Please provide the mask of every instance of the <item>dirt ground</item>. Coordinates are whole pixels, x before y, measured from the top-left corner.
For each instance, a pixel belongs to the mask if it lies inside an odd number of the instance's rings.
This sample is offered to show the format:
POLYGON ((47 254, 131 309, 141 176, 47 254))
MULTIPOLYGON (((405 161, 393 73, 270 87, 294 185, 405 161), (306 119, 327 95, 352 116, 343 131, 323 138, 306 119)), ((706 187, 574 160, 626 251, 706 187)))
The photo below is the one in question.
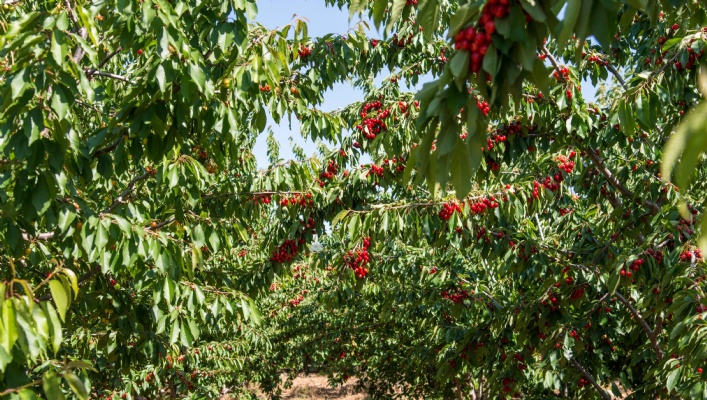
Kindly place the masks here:
POLYGON ((349 379, 345 385, 334 388, 328 386, 327 378, 325 376, 313 375, 302 375, 295 379, 291 388, 283 392, 283 400, 320 400, 329 399, 352 400, 363 400, 366 398, 365 394, 356 392, 355 387, 357 380, 353 378, 349 379))

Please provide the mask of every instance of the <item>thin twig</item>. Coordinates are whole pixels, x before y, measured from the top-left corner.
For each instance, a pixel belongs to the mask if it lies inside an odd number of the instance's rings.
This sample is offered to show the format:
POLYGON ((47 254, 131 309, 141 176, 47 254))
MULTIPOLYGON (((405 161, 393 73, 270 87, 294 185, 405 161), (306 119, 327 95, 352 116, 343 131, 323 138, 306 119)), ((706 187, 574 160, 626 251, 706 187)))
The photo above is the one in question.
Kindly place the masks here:
POLYGON ((42 380, 37 380, 32 382, 31 382, 24 385, 13 388, 7 389, 1 392, 0 393, 0 397, 4 396, 21 391, 21 390, 42 384, 42 380))
POLYGON ((114 202, 101 213, 101 215, 110 213, 121 204, 123 203, 126 196, 131 193, 136 183, 143 180, 148 179, 151 175, 150 171, 145 173, 134 178, 128 183, 127 187, 117 198, 114 202))
POLYGON ((114 142, 107 146, 103 148, 99 149, 93 154, 93 158, 96 158, 113 150, 119 145, 122 138, 117 138, 114 142))
POLYGON ((130 79, 123 76, 106 72, 102 71, 96 71, 92 74, 94 75, 106 77, 118 80, 135 85, 136 85, 136 82, 131 80, 130 79))
POLYGON ((659 360, 663 358, 664 354, 658 343, 657 337, 655 332, 651 330, 646 321, 642 317, 636 308, 622 295, 617 291, 615 294, 616 298, 625 305, 626 305, 630 312, 639 323, 643 329, 649 337, 652 347, 656 353, 659 360))
POLYGON ((176 220, 175 217, 171 217, 169 218, 163 222, 155 225, 154 227, 150 226, 145 228, 145 230, 149 230, 147 231, 153 230, 155 231, 169 224, 170 224, 176 220))

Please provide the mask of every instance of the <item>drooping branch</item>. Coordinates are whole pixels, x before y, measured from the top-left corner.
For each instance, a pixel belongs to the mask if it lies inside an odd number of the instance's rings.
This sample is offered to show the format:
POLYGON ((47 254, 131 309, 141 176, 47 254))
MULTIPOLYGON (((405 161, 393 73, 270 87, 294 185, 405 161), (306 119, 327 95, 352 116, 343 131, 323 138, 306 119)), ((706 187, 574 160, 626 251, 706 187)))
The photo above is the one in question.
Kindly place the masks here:
MULTIPOLYGON (((600 172, 602 173, 611 186, 612 186, 623 195, 629 198, 633 199, 634 195, 630 190, 617 180, 610 170, 606 166, 596 152, 592 149, 588 147, 587 153, 600 172)), ((639 204, 641 204, 650 210, 652 214, 656 214, 660 212, 660 206, 656 203, 646 199, 642 201, 636 200, 639 204)))
POLYGON ((593 386, 600 394, 604 400, 611 400, 611 396, 597 383, 593 376, 576 361, 577 360, 572 357, 571 362, 593 386))
POLYGON ((652 347, 656 353, 659 360, 663 358, 664 354, 658 343, 657 336, 655 332, 651 330, 644 318, 640 314, 639 312, 623 295, 617 291, 615 295, 619 301, 625 305, 633 316, 639 323, 642 328, 648 336, 652 347))

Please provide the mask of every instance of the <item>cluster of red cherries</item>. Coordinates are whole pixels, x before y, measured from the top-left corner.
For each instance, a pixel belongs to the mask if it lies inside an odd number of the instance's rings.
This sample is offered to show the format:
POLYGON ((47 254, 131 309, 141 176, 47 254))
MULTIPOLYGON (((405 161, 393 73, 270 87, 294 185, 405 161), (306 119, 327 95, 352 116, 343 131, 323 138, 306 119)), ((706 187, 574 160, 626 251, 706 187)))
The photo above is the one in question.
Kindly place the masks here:
POLYGON ((470 71, 477 74, 481 69, 484 57, 491 42, 492 35, 496 31, 495 20, 503 18, 510 13, 510 0, 490 0, 483 9, 482 14, 476 26, 467 27, 459 32, 454 38, 455 42, 454 46, 456 50, 467 51, 471 52, 470 59, 470 71))
MULTIPOLYGON (((567 67, 560 67, 559 70, 565 80, 569 79, 569 75, 570 71, 567 67)), ((553 77, 557 80, 561 79, 560 78, 560 75, 556 69, 553 73, 553 77)))
POLYGON ((288 301, 290 307, 295 307, 301 303, 305 297, 301 294, 300 293, 297 297, 288 301))
POLYGON ((367 237, 363 239, 362 247, 354 251, 349 251, 344 257, 344 262, 348 268, 352 269, 358 279, 365 278, 369 271, 366 267, 370 260, 370 256, 368 249, 371 244, 370 238, 367 237))
POLYGON ((402 48, 411 43, 413 35, 411 34, 408 35, 407 38, 399 38, 397 34, 394 34, 392 38, 393 44, 394 42, 397 46, 402 48))
POLYGON ((455 201, 450 201, 443 205, 442 209, 439 212, 439 217, 443 220, 448 221, 455 212, 462 213, 462 205, 455 201))
POLYGON ((262 92, 270 92, 271 90, 271 88, 269 84, 264 84, 266 85, 259 85, 259 90, 262 92))
POLYGON ((485 101, 481 101, 477 100, 477 108, 479 108, 484 116, 485 117, 487 116, 490 111, 489 103, 485 101))
POLYGON ((693 259, 693 255, 696 260, 702 260, 702 257, 701 252, 699 248, 697 248, 693 250, 686 250, 682 252, 680 256, 680 260, 685 262, 689 262, 693 259))
POLYGON ((356 125, 356 129, 360 131, 367 139, 372 140, 376 138, 381 132, 387 130, 387 126, 383 120, 390 115, 390 110, 386 109, 381 112, 382 104, 380 101, 374 101, 364 105, 360 115, 363 120, 361 124, 356 125), (375 115, 369 118, 368 119, 368 114, 375 112, 375 115))
POLYGON ((586 378, 582 377, 581 376, 577 384, 577 387, 581 389, 582 388, 589 385, 591 383, 586 378))
POLYGON ((295 258, 299 251, 301 245, 305 243, 304 239, 301 238, 296 240, 292 239, 287 239, 280 245, 278 249, 274 250, 272 255, 270 259, 271 262, 285 263, 290 261, 295 258))
POLYGON ((641 265, 643 265, 644 261, 642 259, 638 259, 633 262, 629 267, 629 269, 623 268, 620 270, 620 274, 622 277, 626 277, 628 278, 632 277, 633 273, 638 271, 639 270, 641 265))
POLYGON ((655 250, 651 248, 650 248, 645 252, 652 257, 653 257, 657 264, 661 263, 663 259, 663 252, 659 250, 655 250))
POLYGON ((256 204, 260 203, 263 204, 270 204, 272 199, 270 194, 260 194, 262 195, 257 195, 252 198, 253 203, 256 204))
POLYGON ((577 300, 583 297, 585 293, 585 292, 584 288, 580 287, 576 287, 570 295, 570 299, 575 300, 577 300))
POLYGON ((569 158, 562 155, 558 156, 557 160, 558 160, 559 163, 558 168, 569 174, 573 171, 575 164, 574 162, 569 159, 572 158, 577 155, 575 151, 571 151, 569 155, 569 158))
POLYGON ((320 187, 324 187, 326 183, 325 179, 326 180, 331 180, 338 172, 338 164, 333 160, 329 160, 327 167, 325 172, 320 173, 320 180, 318 180, 320 187))
POLYGON ((392 170, 394 168, 395 173, 396 172, 400 172, 404 171, 405 167, 405 162, 406 160, 402 157, 395 157, 392 159, 384 159, 382 164, 387 165, 389 165, 392 170))
POLYGON ((418 4, 418 0, 407 0, 406 3, 407 6, 416 6, 418 4))
POLYGON ((496 209, 499 205, 494 195, 486 198, 479 199, 474 202, 470 201, 470 208, 472 215, 480 214, 484 212, 488 209, 496 209))
POLYGON ((366 174, 367 178, 368 177, 372 175, 381 177, 383 176, 385 171, 383 167, 375 165, 376 164, 371 164, 369 170, 366 174))
POLYGON ((456 304, 462 302, 469 297, 469 292, 464 289, 452 288, 454 289, 442 291, 442 298, 450 300, 456 304))
MULTIPOLYGON (((601 65, 607 65, 609 64, 608 60, 602 60, 600 56, 595 54, 593 54, 588 57, 587 56, 587 61, 592 62, 594 62, 601 65)), ((584 58, 584 51, 582 54, 584 58)))
POLYGON ((301 46, 298 51, 298 54, 300 58, 305 58, 311 55, 312 53, 312 49, 308 47, 304 46, 301 46))
POLYGON ((308 193, 304 195, 300 194, 296 194, 289 196, 283 197, 280 201, 280 205, 284 207, 295 206, 299 206, 304 207, 313 205, 312 194, 308 193))

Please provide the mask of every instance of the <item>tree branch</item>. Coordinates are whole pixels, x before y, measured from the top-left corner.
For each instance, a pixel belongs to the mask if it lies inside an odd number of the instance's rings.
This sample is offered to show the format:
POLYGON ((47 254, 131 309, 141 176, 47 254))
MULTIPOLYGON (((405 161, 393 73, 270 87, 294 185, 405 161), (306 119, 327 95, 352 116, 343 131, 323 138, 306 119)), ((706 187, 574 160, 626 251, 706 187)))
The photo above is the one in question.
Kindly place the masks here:
POLYGON ((123 76, 106 72, 97 70, 92 74, 94 75, 106 77, 118 80, 135 85, 136 85, 136 82, 131 80, 130 79, 123 76))
POLYGON ((145 230, 153 230, 155 231, 169 224, 170 224, 176 220, 175 217, 170 217, 164 221, 163 222, 158 224, 154 227, 150 226, 145 228, 145 230))
POLYGON ((103 148, 99 149, 94 153, 92 157, 96 158, 113 150, 119 145, 120 141, 123 138, 119 138, 114 141, 114 142, 107 146, 103 148))
POLYGON ((23 240, 28 241, 35 240, 46 241, 51 239, 55 236, 55 232, 47 232, 45 233, 41 233, 34 237, 26 233, 22 233, 22 236, 23 240))
POLYGON ((127 187, 110 206, 100 213, 102 215, 110 213, 121 204, 123 203, 125 196, 131 193, 136 183, 145 179, 146 179, 152 175, 148 172, 145 173, 134 178, 128 183, 127 187))
POLYGON ((605 58, 604 63, 605 67, 613 74, 622 87, 623 87, 624 91, 627 90, 627 86, 624 79, 623 78, 612 64, 606 59, 605 58))
MULTIPOLYGON (((623 195, 632 199, 634 198, 634 194, 616 179, 612 173, 605 165, 596 152, 592 149, 588 147, 587 153, 600 172, 604 175, 608 182, 623 195)), ((636 202, 643 205, 650 210, 652 214, 656 214, 660 212, 660 206, 656 203, 649 200, 645 200, 641 201, 636 198, 636 202)))
POLYGON ((543 54, 544 53, 550 61, 554 68, 557 72, 558 76, 558 80, 563 83, 566 83, 566 80, 563 74, 557 61, 544 44, 542 47, 543 54))
POLYGON ((605 391, 603 389, 596 381, 591 374, 580 365, 573 357, 570 361, 582 374, 587 380, 591 382, 595 389, 599 392, 603 399, 607 400, 611 400, 611 396, 605 391))
POLYGON ((96 68, 94 68, 87 72, 87 77, 91 77, 92 76, 97 72, 98 72, 98 68, 102 68, 110 59, 116 55, 121 51, 122 51, 122 46, 118 46, 115 50, 107 55, 99 64, 96 68))
POLYGON ((615 295, 619 301, 626 305, 633 317, 638 321, 642 328, 646 333, 649 337, 652 347, 656 353, 659 360, 663 358, 664 354, 658 343, 657 337, 655 333, 651 330, 646 321, 642 317, 636 308, 622 295, 617 291, 615 295))
MULTIPOLYGON (((68 11, 69 11, 69 15, 72 21, 78 30, 78 34, 82 39, 86 39, 88 33, 85 27, 80 26, 78 17, 73 9, 69 0, 64 0, 64 4, 68 11)), ((75 63, 79 63, 83 57, 85 53, 82 47, 78 45, 72 57, 75 63)))

